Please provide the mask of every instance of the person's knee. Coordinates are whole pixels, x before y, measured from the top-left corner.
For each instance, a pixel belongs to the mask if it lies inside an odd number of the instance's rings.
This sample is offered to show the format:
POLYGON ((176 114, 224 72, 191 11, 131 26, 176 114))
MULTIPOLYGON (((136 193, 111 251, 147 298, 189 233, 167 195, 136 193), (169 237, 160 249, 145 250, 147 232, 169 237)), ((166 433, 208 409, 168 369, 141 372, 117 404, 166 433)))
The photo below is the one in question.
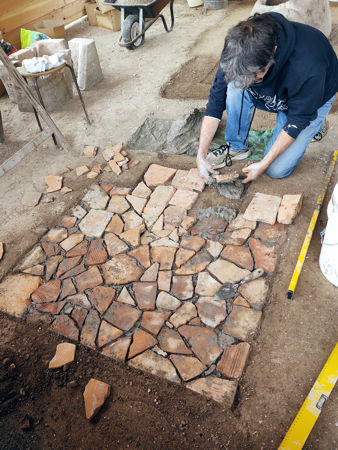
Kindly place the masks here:
POLYGON ((294 169, 294 167, 290 168, 291 167, 280 167, 277 165, 273 165, 272 163, 265 172, 269 177, 275 179, 279 179, 284 178, 290 175, 294 169))

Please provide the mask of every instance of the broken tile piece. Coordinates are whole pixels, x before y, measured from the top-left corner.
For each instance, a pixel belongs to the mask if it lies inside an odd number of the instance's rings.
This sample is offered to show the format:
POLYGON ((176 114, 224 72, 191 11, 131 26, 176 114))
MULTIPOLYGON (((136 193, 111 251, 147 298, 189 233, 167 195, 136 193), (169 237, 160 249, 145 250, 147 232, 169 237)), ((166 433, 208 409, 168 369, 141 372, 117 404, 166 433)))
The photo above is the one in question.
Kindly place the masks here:
POLYGON ((228 231, 233 231, 237 229, 248 228, 252 230, 256 228, 257 223, 256 221, 248 220, 244 218, 243 214, 238 214, 230 223, 227 228, 228 231))
POLYGON ((244 218, 248 220, 259 221, 273 225, 276 221, 278 211, 281 201, 281 197, 259 193, 255 193, 253 198, 246 210, 244 214, 244 218))
POLYGON ((136 306, 136 304, 125 286, 124 286, 119 295, 116 301, 127 304, 134 306, 136 306))
POLYGON ((209 264, 212 260, 212 259, 209 253, 204 249, 202 249, 202 250, 195 254, 190 260, 175 271, 176 276, 177 275, 190 275, 198 273, 204 270, 209 264))
POLYGON ((238 379, 242 375, 249 353, 250 349, 250 345, 246 342, 242 342, 238 344, 225 349, 221 358, 217 365, 217 368, 225 377, 238 379))
POLYGON ((179 333, 177 331, 170 329, 163 329, 159 335, 158 338, 161 349, 167 352, 181 354, 186 355, 190 355, 192 354, 191 350, 187 347, 179 333))
POLYGON ((99 330, 97 340, 98 347, 101 347, 114 340, 121 336, 123 333, 122 331, 110 324, 104 320, 102 320, 99 330))
POLYGON ((205 244, 205 240, 202 238, 198 236, 183 236, 181 240, 181 247, 188 248, 186 249, 194 250, 195 252, 199 251, 201 247, 205 244))
POLYGON ((85 388, 84 395, 83 393, 85 405, 86 417, 89 421, 96 415, 103 405, 110 392, 110 386, 103 382, 92 378, 88 383, 85 388))
POLYGON ((224 220, 219 218, 210 217, 206 217, 199 220, 196 225, 195 224, 191 230, 191 235, 197 235, 205 239, 213 239, 219 234, 224 232, 228 224, 228 222, 224 220))
POLYGON ((277 221, 282 224, 292 224, 295 218, 299 213, 301 209, 303 200, 303 194, 296 195, 283 195, 283 196, 278 212, 277 221))
POLYGON ((147 199, 151 195, 152 191, 146 186, 144 182, 140 182, 132 192, 132 194, 133 196, 147 199))
POLYGON ((64 299, 65 298, 74 294, 76 294, 76 290, 74 286, 73 282, 70 278, 63 281, 62 288, 60 296, 60 300, 64 299))
POLYGON ((177 299, 177 298, 166 292, 163 291, 158 294, 156 301, 156 307, 159 308, 168 309, 166 310, 174 311, 181 305, 181 301, 177 299))
POLYGON ((173 363, 178 371, 183 381, 188 381, 196 377, 202 373, 206 368, 197 358, 188 356, 178 355, 170 355, 170 359, 173 363))
POLYGON ((24 270, 22 272, 27 274, 36 275, 38 276, 43 275, 44 271, 44 266, 39 264, 24 270))
POLYGON ((113 172, 117 175, 121 175, 120 174, 122 171, 118 164, 113 160, 109 160, 108 163, 108 165, 113 172))
POLYGON ((262 313, 261 311, 258 311, 244 307, 238 306, 234 306, 230 314, 226 320, 223 329, 223 333, 231 335, 240 340, 244 341, 251 337, 251 335, 255 333, 261 319, 262 313))
POLYGON ((47 193, 50 193, 55 192, 59 190, 61 190, 62 186, 63 177, 61 176, 55 176, 51 175, 45 177, 45 182, 47 185, 47 193))
POLYGON ((91 171, 87 174, 87 178, 91 179, 95 179, 99 174, 97 172, 91 171))
POLYGON ((198 310, 198 314, 201 320, 205 325, 210 327, 215 328, 221 324, 225 320, 227 316, 226 302, 225 300, 215 299, 212 297, 200 297, 196 304, 198 310))
POLYGON ((95 308, 102 314, 106 311, 113 301, 116 293, 115 289, 109 286, 97 286, 88 292, 89 299, 95 308))
POLYGON ((155 353, 150 350, 146 350, 146 351, 139 355, 129 361, 130 366, 143 371, 151 373, 151 374, 159 377, 164 378, 172 382, 180 384, 180 380, 172 363, 167 359, 155 353))
POLYGON ((191 346, 193 351, 202 363, 208 366, 214 362, 220 355, 222 351, 217 342, 217 333, 205 327, 185 325, 183 325, 178 330, 180 334, 186 338, 191 346))
POLYGON ((120 234, 121 239, 122 239, 128 242, 131 246, 135 247, 139 245, 140 243, 140 230, 138 229, 130 229, 120 234))
POLYGON ((255 260, 255 264, 256 268, 261 268, 267 272, 274 272, 275 268, 276 268, 277 258, 276 254, 274 252, 274 246, 264 244, 260 241, 256 239, 252 238, 249 241, 249 245, 252 252, 255 260))
POLYGON ((239 173, 234 172, 230 172, 228 173, 216 175, 213 175, 217 183, 228 183, 234 181, 234 180, 239 178, 239 173))
POLYGON ((133 211, 131 210, 122 215, 122 216, 124 223, 124 231, 127 231, 131 229, 135 229, 137 228, 141 230, 142 231, 144 231, 144 227, 142 227, 143 223, 144 223, 142 217, 141 217, 133 211))
POLYGON ((180 267, 195 255, 195 251, 187 249, 181 248, 179 248, 176 254, 175 264, 178 269, 180 267))
POLYGON ((185 300, 193 297, 194 293, 194 289, 192 280, 192 276, 188 275, 189 276, 173 276, 171 293, 175 296, 182 300, 185 300))
POLYGON ((150 348, 157 344, 158 343, 156 339, 149 333, 141 329, 137 329, 134 333, 133 336, 133 340, 130 346, 128 355, 128 359, 130 359, 150 348))
POLYGON ((151 282, 137 282, 133 284, 133 290, 135 294, 135 298, 138 306, 141 310, 145 310, 147 311, 155 309, 155 305, 157 289, 157 283, 151 282))
POLYGON ((63 259, 59 265, 57 273, 57 276, 60 277, 67 272, 73 268, 78 265, 81 259, 81 256, 76 256, 78 257, 72 257, 63 259))
POLYGON ((160 271, 158 274, 158 289, 160 290, 169 292, 170 290, 171 283, 172 273, 171 271, 160 271))
POLYGON ((55 315, 59 314, 62 309, 65 305, 66 301, 57 301, 59 302, 49 303, 38 303, 34 305, 34 308, 38 311, 44 313, 48 313, 54 315, 55 315))
POLYGON ((0 310, 16 317, 21 317, 30 303, 29 299, 32 293, 36 291, 43 280, 39 277, 28 275, 19 274, 17 275, 11 275, 3 280, 0 284, 0 310))
POLYGON ((179 328, 180 326, 185 324, 197 316, 197 310, 195 306, 192 302, 186 302, 169 318, 170 322, 175 328, 179 328))
POLYGON ((111 212, 100 210, 91 209, 87 215, 83 218, 79 224, 79 228, 83 234, 89 237, 100 238, 104 232, 107 225, 111 218, 113 214, 111 212))
POLYGON ((157 279, 157 277, 159 269, 159 263, 155 263, 147 269, 142 276, 140 280, 143 282, 155 282, 157 279))
POLYGON ((197 199, 199 194, 196 192, 189 191, 181 189, 177 189, 177 190, 171 199, 169 203, 171 205, 177 206, 187 210, 191 209, 191 208, 197 199))
POLYGON ((160 265, 160 270, 171 270, 174 259, 175 254, 177 249, 176 248, 168 247, 155 247, 151 249, 151 255, 153 262, 158 262, 160 265))
POLYGON ((124 223, 120 217, 118 216, 120 215, 115 214, 107 226, 105 230, 107 232, 116 233, 114 234, 118 235, 122 232, 124 227, 124 223))
POLYGON ((179 206, 174 206, 172 205, 167 207, 164 211, 163 216, 164 214, 164 224, 165 228, 169 225, 176 227, 180 226, 181 222, 183 221, 187 214, 187 210, 186 209, 179 206))
POLYGON ((128 254, 136 259, 143 267, 148 268, 151 266, 149 254, 149 249, 148 245, 140 245, 142 246, 135 248, 137 249, 130 250, 128 254))
POLYGON ((25 192, 21 201, 24 206, 34 207, 35 206, 38 204, 41 198, 42 194, 39 192, 32 190, 30 190, 25 192))
POLYGON ((139 279, 143 273, 143 271, 137 264, 135 260, 127 255, 123 254, 120 254, 113 257, 101 266, 104 276, 106 284, 113 285, 117 285, 126 284, 135 281, 139 280, 139 279))
POLYGON ((65 239, 67 238, 68 234, 67 230, 63 228, 54 228, 50 230, 45 237, 46 240, 50 242, 60 242, 65 239))
POLYGON ((119 186, 112 186, 112 188, 110 191, 110 195, 118 195, 126 197, 130 192, 131 190, 131 188, 119 186))
POLYGON ((285 235, 287 227, 284 224, 276 222, 274 225, 264 224, 266 223, 260 223, 257 229, 254 234, 254 237, 260 239, 274 242, 285 235))
POLYGON ((72 216, 75 216, 76 218, 81 219, 87 214, 87 211, 79 205, 78 205, 72 209, 71 212, 72 216))
POLYGON ((113 302, 106 312, 104 318, 112 324, 117 327, 124 331, 127 331, 131 329, 139 319, 142 313, 135 308, 126 304, 118 302, 113 302))
POLYGON ((216 241, 210 240, 208 240, 205 247, 206 249, 213 257, 217 258, 220 254, 223 248, 223 245, 216 241))
POLYGON ((58 256, 54 256, 50 258, 46 261, 46 271, 45 275, 46 281, 49 281, 56 271, 57 268, 59 264, 63 259, 64 258, 60 255, 58 256))
POLYGON ((153 187, 165 184, 172 179, 176 172, 176 169, 166 167, 155 164, 151 164, 148 169, 144 175, 144 181, 148 187, 153 187))
POLYGON ((83 203, 91 209, 104 210, 106 207, 110 197, 101 189, 99 185, 93 185, 83 198, 83 203))
POLYGON ((109 203, 107 209, 107 211, 118 214, 122 214, 127 211, 130 207, 130 203, 126 200, 124 196, 118 195, 112 195, 109 203))
POLYGON ((77 286, 78 290, 83 290, 92 288, 97 286, 103 283, 103 280, 99 270, 97 266, 93 266, 88 270, 87 271, 80 274, 75 277, 75 282, 77 286))
POLYGON ((227 282, 236 283, 246 277, 250 273, 248 270, 242 269, 230 262, 220 259, 218 259, 210 264, 207 268, 211 275, 212 275, 223 284, 227 282))
POLYGON ((237 383, 234 381, 226 380, 212 376, 208 376, 208 377, 196 379, 187 383, 186 387, 219 403, 224 407, 231 408, 232 404, 233 404, 237 388, 237 383))
POLYGON ((76 345, 71 343, 59 343, 56 348, 56 352, 54 356, 50 362, 48 368, 50 369, 54 369, 62 367, 73 362, 75 358, 76 345))
POLYGON ((38 288, 32 295, 32 300, 38 303, 52 302, 56 301, 60 293, 61 284, 60 280, 56 279, 55 279, 44 284, 39 287, 38 288))
POLYGON ((239 246, 227 245, 221 253, 221 257, 229 261, 234 263, 240 267, 247 270, 252 271, 254 267, 254 262, 250 251, 248 247, 239 246))
POLYGON ((238 291, 244 298, 244 299, 248 301, 250 306, 254 309, 261 310, 263 309, 269 288, 268 284, 265 278, 262 277, 257 279, 250 282, 246 283, 239 287, 238 291))
POLYGON ((248 228, 242 228, 244 229, 235 230, 231 232, 227 231, 216 236, 215 237, 221 244, 226 245, 235 245, 239 246, 244 244, 251 234, 252 230, 248 228))
POLYGON ((96 310, 91 310, 88 314, 82 328, 81 335, 81 343, 84 345, 94 349, 96 348, 96 338, 101 321, 100 317, 96 310))
POLYGON ((131 195, 127 195, 126 198, 138 214, 142 214, 145 204, 147 203, 147 199, 131 195))
POLYGON ((85 157, 92 158, 94 158, 96 155, 99 147, 90 145, 85 145, 83 151, 82 155, 85 157))
POLYGON ((70 236, 60 243, 60 245, 66 252, 68 251, 80 243, 84 239, 84 235, 79 233, 74 233, 70 235, 70 236))
POLYGON ((166 319, 170 316, 171 312, 155 311, 145 311, 142 316, 142 320, 140 326, 151 333, 155 335, 157 335, 162 327, 166 319))
POLYGON ((101 240, 93 239, 90 243, 87 255, 86 254, 85 263, 87 265, 93 265, 102 264, 106 262, 108 258, 108 255, 106 250, 103 245, 103 240, 101 240))
POLYGON ((195 218, 190 216, 186 216, 182 222, 180 226, 184 229, 187 230, 189 230, 194 223, 195 222, 195 218))
POLYGON ((221 288, 222 284, 217 281, 207 272, 200 272, 198 275, 197 282, 195 290, 195 293, 201 296, 211 297, 215 295, 217 291, 221 288))
POLYGON ((79 338, 79 330, 75 324, 74 320, 71 319, 68 315, 62 314, 58 316, 57 316, 51 326, 52 329, 58 333, 64 336, 77 342, 79 338))
POLYGON ((78 176, 80 176, 85 174, 89 172, 90 171, 88 167, 86 166, 80 166, 75 169, 77 177, 78 176))
POLYGON ((131 337, 122 337, 115 342, 107 346, 102 349, 102 354, 109 357, 125 361, 131 340, 131 337))
POLYGON ((234 300, 233 305, 234 305, 250 308, 250 305, 247 300, 246 301, 243 297, 239 296, 234 300))

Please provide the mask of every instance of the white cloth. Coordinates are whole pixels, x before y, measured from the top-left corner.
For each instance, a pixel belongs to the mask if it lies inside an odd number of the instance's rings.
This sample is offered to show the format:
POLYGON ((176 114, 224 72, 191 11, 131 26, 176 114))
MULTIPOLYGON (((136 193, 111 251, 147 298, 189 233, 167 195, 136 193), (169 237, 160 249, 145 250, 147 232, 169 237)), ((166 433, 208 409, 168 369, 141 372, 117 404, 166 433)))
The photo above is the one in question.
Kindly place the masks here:
POLYGON ((22 62, 22 66, 30 73, 37 73, 44 72, 51 69, 59 66, 67 62, 63 57, 65 55, 61 52, 50 55, 45 55, 41 57, 34 57, 30 59, 24 59, 22 62))

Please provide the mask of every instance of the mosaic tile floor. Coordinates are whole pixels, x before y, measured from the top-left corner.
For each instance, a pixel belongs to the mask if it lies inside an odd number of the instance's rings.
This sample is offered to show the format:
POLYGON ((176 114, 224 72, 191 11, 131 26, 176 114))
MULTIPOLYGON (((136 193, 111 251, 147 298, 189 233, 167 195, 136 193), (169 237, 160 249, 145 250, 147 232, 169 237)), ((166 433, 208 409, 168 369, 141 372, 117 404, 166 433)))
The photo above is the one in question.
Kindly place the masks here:
POLYGON ((285 224, 268 225, 246 220, 240 214, 229 223, 215 216, 198 220, 187 213, 205 187, 195 168, 189 171, 172 169, 153 164, 147 170, 142 181, 133 189, 104 185, 94 185, 70 215, 63 217, 61 225, 49 231, 21 264, 20 273, 9 276, 0 285, 0 309, 18 317, 37 311, 54 317, 51 328, 63 336, 99 351, 106 356, 122 360, 131 366, 185 386, 230 407, 235 397, 238 381, 244 369, 250 348, 248 341, 255 333, 260 322, 268 288, 266 275, 274 271, 276 262, 273 243, 285 232, 285 224), (224 282, 239 282, 257 267, 264 268, 265 276, 239 287, 237 296, 230 302, 214 296, 224 282))

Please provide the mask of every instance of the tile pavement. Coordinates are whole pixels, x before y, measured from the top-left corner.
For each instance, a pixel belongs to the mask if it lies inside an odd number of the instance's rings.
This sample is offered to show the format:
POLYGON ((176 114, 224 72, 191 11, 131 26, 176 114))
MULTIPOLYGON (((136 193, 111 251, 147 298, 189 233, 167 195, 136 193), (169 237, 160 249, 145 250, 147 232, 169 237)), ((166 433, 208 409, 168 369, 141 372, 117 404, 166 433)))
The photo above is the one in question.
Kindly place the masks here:
POLYGON ((205 187, 195 168, 188 171, 171 169, 153 164, 147 170, 142 181, 132 190, 116 186, 94 185, 79 205, 63 218, 60 226, 50 230, 22 262, 16 273, 9 276, 0 284, 0 309, 19 318, 36 311, 52 317, 51 328, 63 336, 94 349, 111 358, 119 359, 133 367, 177 383, 230 407, 234 400, 238 381, 244 370, 250 349, 248 342, 257 331, 268 292, 267 278, 276 268, 275 242, 287 231, 284 224, 261 224, 240 214, 229 224, 223 220, 212 218, 197 220, 187 213, 205 187), (266 273, 264 277, 241 286, 233 303, 213 297, 224 282, 237 282, 257 267, 263 267, 266 273))

